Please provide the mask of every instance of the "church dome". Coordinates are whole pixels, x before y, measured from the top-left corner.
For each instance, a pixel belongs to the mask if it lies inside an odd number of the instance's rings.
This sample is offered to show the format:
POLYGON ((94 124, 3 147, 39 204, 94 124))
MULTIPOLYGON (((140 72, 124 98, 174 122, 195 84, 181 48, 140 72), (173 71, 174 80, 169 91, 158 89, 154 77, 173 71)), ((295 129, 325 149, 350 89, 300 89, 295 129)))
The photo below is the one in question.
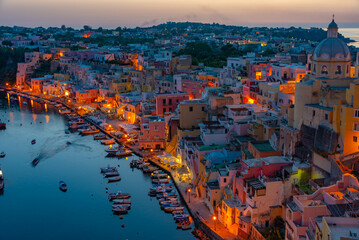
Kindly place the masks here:
POLYGON ((313 60, 318 61, 318 57, 322 61, 336 61, 338 62, 343 61, 347 61, 351 59, 350 51, 346 43, 342 40, 337 37, 338 35, 338 27, 334 20, 334 18, 330 24, 329 24, 327 32, 327 38, 320 42, 318 46, 315 48, 313 56, 313 60))
POLYGON ((337 61, 349 59, 351 58, 349 49, 345 42, 338 38, 326 38, 317 46, 314 52, 314 59, 321 58, 324 60, 333 60, 337 61))

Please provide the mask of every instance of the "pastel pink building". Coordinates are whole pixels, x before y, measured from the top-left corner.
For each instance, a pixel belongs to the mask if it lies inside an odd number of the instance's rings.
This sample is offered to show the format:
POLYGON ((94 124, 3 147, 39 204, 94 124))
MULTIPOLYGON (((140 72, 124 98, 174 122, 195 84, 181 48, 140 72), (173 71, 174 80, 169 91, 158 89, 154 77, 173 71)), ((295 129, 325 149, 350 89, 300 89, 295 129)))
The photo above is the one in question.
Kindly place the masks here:
POLYGON ((189 94, 187 93, 178 92, 176 93, 159 93, 155 95, 156 107, 156 115, 162 116, 163 115, 168 112, 176 111, 175 110, 181 101, 189 100, 189 94))
POLYGON ((287 204, 286 215, 286 239, 291 240, 314 239, 313 231, 314 217, 331 216, 339 217, 342 212, 346 215, 350 216, 352 207, 349 207, 356 202, 359 196, 359 182, 352 174, 344 174, 341 180, 335 184, 330 186, 321 188, 311 195, 303 195, 293 196, 293 200, 287 204))
POLYGON ((165 140, 166 134, 165 123, 164 118, 162 118, 158 116, 151 116, 147 117, 142 117, 140 122, 141 128, 141 133, 139 137, 139 141, 140 149, 164 149, 165 147, 165 140))

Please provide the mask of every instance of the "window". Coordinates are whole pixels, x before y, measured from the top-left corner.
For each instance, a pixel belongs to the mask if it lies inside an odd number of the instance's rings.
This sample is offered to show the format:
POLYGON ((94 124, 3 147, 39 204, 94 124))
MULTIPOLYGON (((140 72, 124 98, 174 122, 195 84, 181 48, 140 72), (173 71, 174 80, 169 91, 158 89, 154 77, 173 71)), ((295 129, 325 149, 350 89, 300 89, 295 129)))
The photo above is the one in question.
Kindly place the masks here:
POLYGON ((341 66, 337 66, 335 74, 341 74, 342 73, 341 66))
POLYGON ((163 105, 166 105, 166 99, 163 99, 163 105))
POLYGON ((166 111, 166 108, 163 108, 163 113, 167 112, 166 111))
POLYGON ((321 73, 324 74, 328 74, 327 66, 323 65, 325 66, 322 66, 322 69, 321 73))
POLYGON ((357 136, 353 136, 353 142, 357 142, 357 136))
POLYGON ((314 118, 315 114, 315 110, 314 109, 312 115, 314 118))
POLYGON ((359 109, 355 109, 354 112, 354 116, 355 118, 359 118, 359 109))
POLYGON ((328 120, 328 114, 325 114, 325 120, 328 120))
POLYGON ((359 123, 354 123, 353 126, 353 130, 355 131, 359 131, 359 123))
POLYGON ((157 125, 154 126, 154 131, 158 131, 159 129, 157 125))
POLYGON ((205 111, 205 107, 202 107, 202 111, 205 111))
POLYGON ((189 107, 189 111, 192 112, 193 112, 193 107, 191 107, 193 106, 189 107))
POLYGON ((169 112, 172 112, 172 108, 169 108, 169 112))
POLYGON ((225 184, 227 180, 227 179, 225 177, 223 180, 225 184))
POLYGON ((169 105, 172 105, 172 99, 169 99, 169 105))
POLYGON ((315 73, 316 71, 316 64, 314 64, 313 72, 315 73))

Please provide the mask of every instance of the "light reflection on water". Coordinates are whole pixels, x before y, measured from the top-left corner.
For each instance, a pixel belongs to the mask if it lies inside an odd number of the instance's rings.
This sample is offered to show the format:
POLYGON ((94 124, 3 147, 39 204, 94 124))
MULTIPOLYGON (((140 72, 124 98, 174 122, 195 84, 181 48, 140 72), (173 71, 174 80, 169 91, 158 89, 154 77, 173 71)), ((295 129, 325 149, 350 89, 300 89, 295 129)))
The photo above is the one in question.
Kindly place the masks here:
MULTIPOLYGON (((128 163, 138 157, 132 156, 127 159, 106 158, 105 147, 94 140, 92 136, 81 137, 78 133, 64 134, 65 120, 49 105, 46 115, 44 106, 34 101, 32 108, 30 102, 26 105, 22 104, 23 97, 19 103, 11 102, 10 109, 4 103, 4 108, 0 108, 0 118, 7 123, 7 129, 0 132, 0 152, 5 151, 7 155, 4 159, 0 159, 0 165, 5 177, 5 190, 0 197, 0 239, 55 239, 154 239, 195 239, 189 231, 177 230, 172 216, 161 211, 157 199, 148 197, 148 191, 151 186, 151 179, 138 170, 131 170, 128 163), (128 214, 121 219, 111 213, 111 203, 107 200, 106 186, 109 192, 123 191, 131 194, 132 207, 128 214), (119 170, 122 180, 116 183, 109 184, 99 172, 99 168, 107 165, 116 166, 120 165, 119 170), (58 183, 61 179, 68 184, 68 190, 65 194, 58 189, 58 183), (32 166, 31 162, 35 157, 39 157, 40 161, 36 167, 32 166), (36 139, 36 144, 31 144, 31 139, 36 139), (70 146, 67 141, 71 142, 70 146)), ((6 103, 5 94, 0 93, 0 100, 6 103)))

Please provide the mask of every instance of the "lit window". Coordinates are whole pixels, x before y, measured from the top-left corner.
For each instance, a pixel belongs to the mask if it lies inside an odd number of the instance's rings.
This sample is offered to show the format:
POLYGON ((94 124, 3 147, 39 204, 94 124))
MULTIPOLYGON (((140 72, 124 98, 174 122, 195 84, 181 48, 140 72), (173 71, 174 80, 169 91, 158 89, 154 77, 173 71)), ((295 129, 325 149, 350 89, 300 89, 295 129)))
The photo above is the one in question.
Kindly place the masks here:
POLYGON ((328 74, 327 66, 323 65, 325 66, 322 66, 322 69, 321 73, 324 74, 328 74))

